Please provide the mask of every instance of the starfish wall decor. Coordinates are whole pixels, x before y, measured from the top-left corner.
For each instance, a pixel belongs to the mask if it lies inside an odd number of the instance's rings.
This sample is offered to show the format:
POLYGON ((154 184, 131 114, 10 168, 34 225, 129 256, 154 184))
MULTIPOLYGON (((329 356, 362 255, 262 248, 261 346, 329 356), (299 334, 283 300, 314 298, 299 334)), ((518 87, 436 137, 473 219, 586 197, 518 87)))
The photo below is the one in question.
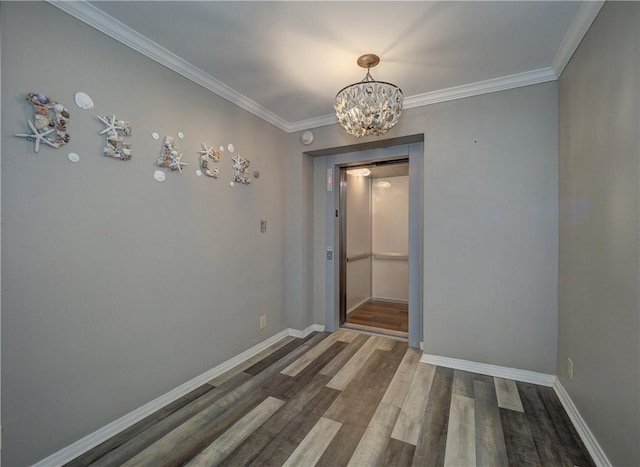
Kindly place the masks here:
POLYGON ((123 120, 116 120, 115 114, 110 117, 106 116, 96 116, 106 127, 100 134, 106 134, 107 138, 107 143, 103 150, 103 155, 123 160, 129 160, 133 157, 131 151, 132 145, 129 143, 123 143, 123 136, 130 136, 132 132, 131 123, 123 120))
POLYGON ((157 160, 157 165, 161 167, 167 167, 172 169, 170 170, 177 170, 182 174, 182 167, 189 165, 186 163, 181 161, 182 154, 178 152, 175 146, 173 137, 165 136, 161 153, 160 157, 157 160))
POLYGON ((40 143, 56 148, 60 148, 69 142, 70 136, 67 130, 67 123, 70 117, 68 110, 62 105, 52 100, 43 94, 31 92, 27 95, 27 101, 32 104, 34 112, 34 120, 26 120, 31 131, 27 133, 15 134, 15 136, 24 137, 35 143, 35 152, 39 152, 40 143))
POLYGON ((217 179, 219 176, 219 169, 215 168, 211 169, 209 166, 209 159, 211 159, 215 162, 219 162, 220 154, 217 150, 213 150, 213 146, 209 147, 204 143, 201 143, 202 149, 199 153, 200 153, 200 166, 203 172, 208 176, 217 179))
POLYGON ((232 157, 233 163, 234 177, 233 182, 239 182, 244 184, 248 184, 251 182, 249 169, 250 161, 241 157, 240 155, 235 155, 232 157))

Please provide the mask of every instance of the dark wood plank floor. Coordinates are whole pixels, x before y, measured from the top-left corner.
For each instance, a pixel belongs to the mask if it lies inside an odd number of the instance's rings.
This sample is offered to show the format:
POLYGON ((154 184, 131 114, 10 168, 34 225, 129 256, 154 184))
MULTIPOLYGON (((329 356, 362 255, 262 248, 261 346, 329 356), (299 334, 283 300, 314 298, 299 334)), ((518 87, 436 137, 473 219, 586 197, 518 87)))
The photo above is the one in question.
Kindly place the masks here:
POLYGON ((378 328, 407 333, 408 331, 408 304, 389 302, 378 300, 373 300, 362 305, 347 315, 347 323, 378 328))
POLYGON ((169 466, 187 465, 268 466, 441 466, 503 465, 526 466, 593 466, 593 462, 552 389, 420 363, 420 351, 406 347, 406 342, 382 336, 371 336, 345 330, 332 333, 315 333, 303 339, 286 338, 242 364, 188 394, 72 461, 67 466, 106 465, 169 466))

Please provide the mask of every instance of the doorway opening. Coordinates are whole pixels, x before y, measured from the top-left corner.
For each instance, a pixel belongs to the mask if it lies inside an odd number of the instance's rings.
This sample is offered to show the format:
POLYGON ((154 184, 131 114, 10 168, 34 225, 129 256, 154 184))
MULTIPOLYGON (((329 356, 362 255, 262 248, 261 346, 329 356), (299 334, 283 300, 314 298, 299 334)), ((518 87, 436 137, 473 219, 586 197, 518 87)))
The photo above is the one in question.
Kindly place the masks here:
POLYGON ((340 326, 353 328, 408 338, 409 312, 409 159, 394 159, 340 168, 339 250, 340 254, 340 326))

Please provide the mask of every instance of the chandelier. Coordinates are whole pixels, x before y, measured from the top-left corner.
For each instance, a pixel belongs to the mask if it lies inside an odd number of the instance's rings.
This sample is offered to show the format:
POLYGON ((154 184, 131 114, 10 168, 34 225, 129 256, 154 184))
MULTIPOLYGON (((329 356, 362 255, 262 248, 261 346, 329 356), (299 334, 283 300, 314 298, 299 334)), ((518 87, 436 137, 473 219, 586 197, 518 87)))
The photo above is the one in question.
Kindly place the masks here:
POLYGON ((377 136, 385 133, 397 123, 401 114, 403 99, 403 94, 400 88, 393 84, 374 80, 370 73, 370 68, 376 66, 381 59, 375 54, 367 54, 358 58, 357 63, 360 67, 367 68, 367 74, 361 82, 352 84, 344 88, 337 93, 334 106, 339 123, 348 133, 357 137, 373 134, 377 136))

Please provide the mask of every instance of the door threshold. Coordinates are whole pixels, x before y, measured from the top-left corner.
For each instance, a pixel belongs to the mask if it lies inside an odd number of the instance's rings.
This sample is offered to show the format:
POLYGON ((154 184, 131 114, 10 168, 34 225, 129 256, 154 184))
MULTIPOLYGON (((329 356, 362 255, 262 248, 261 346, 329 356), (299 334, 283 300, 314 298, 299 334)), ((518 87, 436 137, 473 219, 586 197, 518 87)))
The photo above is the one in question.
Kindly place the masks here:
POLYGON ((345 323, 339 328, 343 329, 361 332, 366 334, 381 335, 387 337, 392 337, 404 341, 408 341, 408 332, 397 331, 381 328, 357 324, 349 323, 345 323))

